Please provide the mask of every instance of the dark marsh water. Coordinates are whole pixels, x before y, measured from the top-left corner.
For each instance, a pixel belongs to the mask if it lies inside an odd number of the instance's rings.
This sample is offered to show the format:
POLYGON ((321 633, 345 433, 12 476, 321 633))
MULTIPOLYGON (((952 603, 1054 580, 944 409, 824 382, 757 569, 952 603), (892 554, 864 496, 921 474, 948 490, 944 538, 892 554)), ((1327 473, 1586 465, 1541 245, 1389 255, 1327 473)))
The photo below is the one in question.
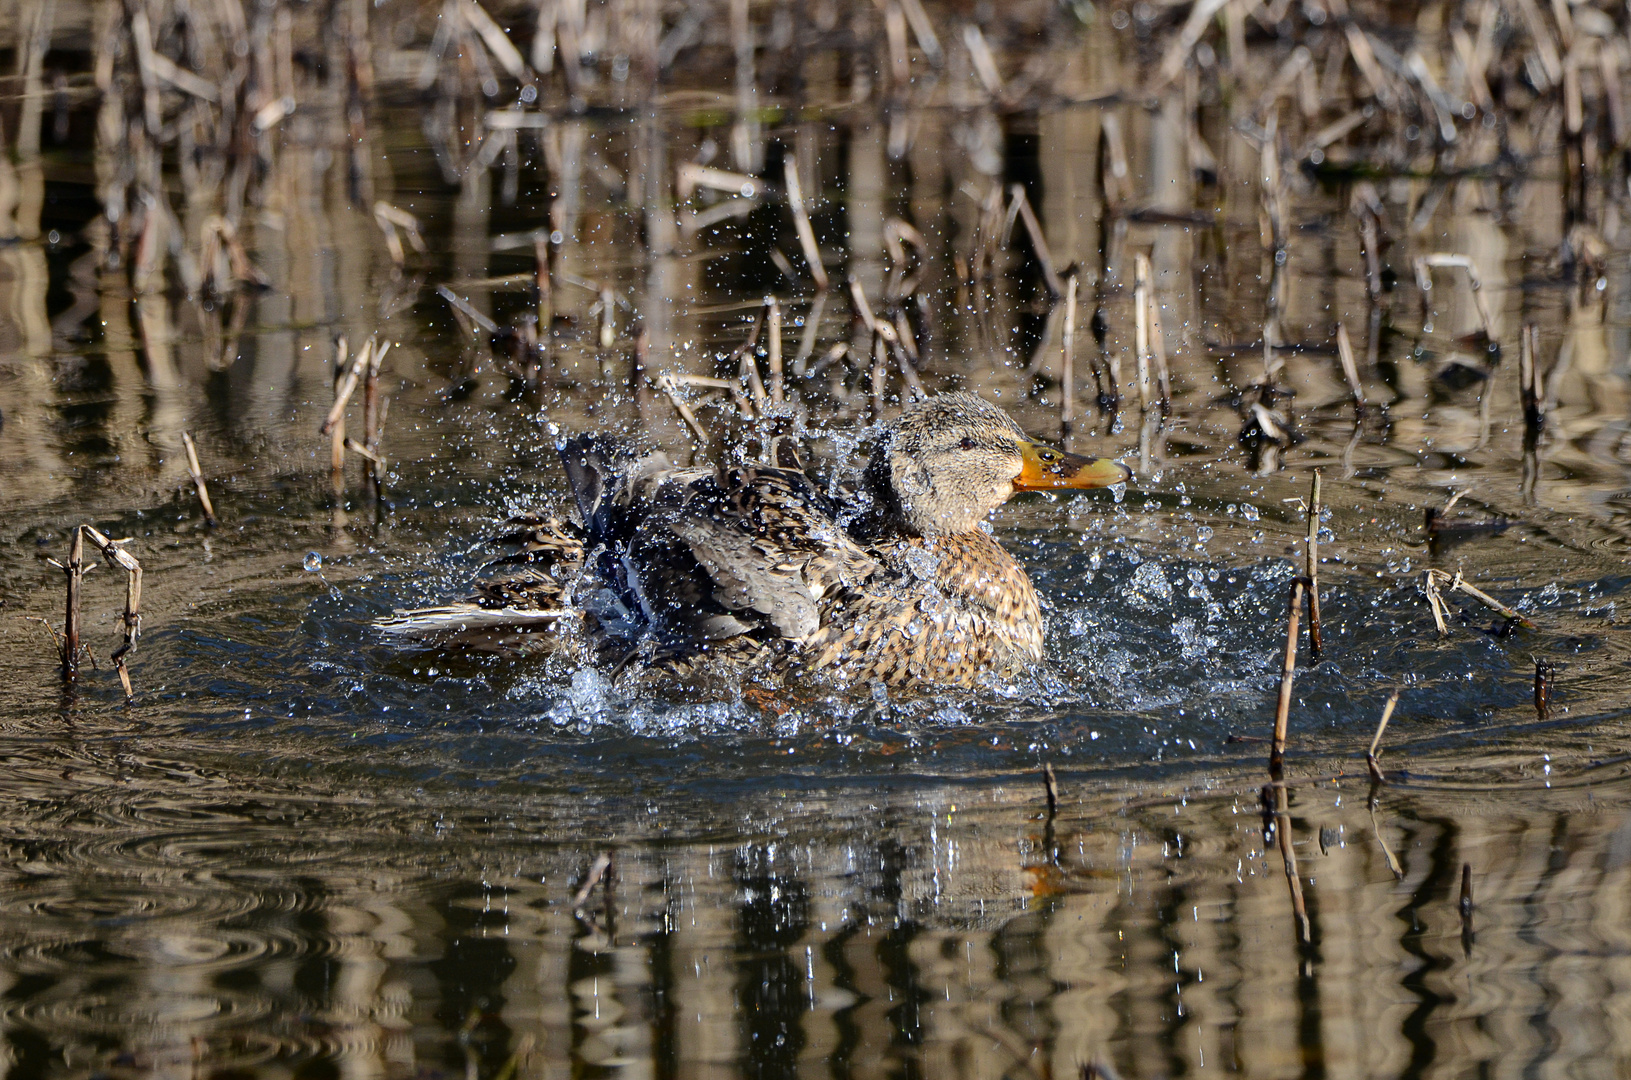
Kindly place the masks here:
MULTIPOLYGON (((18 65, 0 112, 12 142, 0 295, 0 1057, 11 1077, 1074 1078, 1089 1064, 1128 1076, 1618 1076, 1631 1067, 1631 656, 1618 608, 1631 584, 1631 240, 1616 64, 1631 69, 1622 10, 1517 4, 1224 6, 1170 83, 1157 76, 1189 7, 927 5, 939 62, 920 34, 917 4, 494 6, 530 65, 541 10, 584 52, 567 80, 558 57, 530 109, 503 64, 444 8, 387 3, 366 14, 374 83, 356 86, 356 6, 249 5, 242 54, 182 34, 181 6, 149 5, 157 50, 188 70, 244 72, 239 103, 298 106, 256 132, 164 87, 158 136, 143 136, 140 71, 117 17, 57 0, 39 69, 28 67, 28 4, 3 23, 18 65), (891 365, 876 385, 849 280, 914 339, 925 384, 979 390, 1037 435, 1126 460, 1138 473, 1126 492, 1015 500, 993 522, 1048 604, 1050 662, 1021 683, 964 696, 652 694, 557 658, 393 649, 371 626, 383 614, 462 596, 506 514, 560 498, 554 440, 577 430, 640 431, 682 458, 695 448, 654 376, 725 377, 767 293, 782 304, 790 410, 822 470, 854 469, 859 437, 905 393, 891 365), (1297 666, 1283 815, 1309 925, 1300 932, 1264 783, 1290 582, 1300 571, 1313 469, 1323 476, 1323 657, 1297 666), (124 538, 145 572, 131 702, 109 670, 125 583, 109 566, 85 580, 86 639, 99 665, 65 687, 53 654, 69 535, 82 522, 124 538), (318 427, 331 402, 335 335, 387 340, 384 495, 374 498, 353 455, 337 488, 318 427), (536 317, 537 239, 553 259, 553 319, 536 389, 460 324, 438 285, 505 327, 536 317), (1071 430, 1060 422, 1064 322, 1009 186, 1035 206, 1055 268, 1081 267, 1071 430), (1171 415, 1139 409, 1134 281, 1143 255, 1171 369, 1171 415), (198 284, 212 215, 231 223, 266 288, 198 284), (1514 624, 1459 594, 1439 635, 1422 588, 1426 569, 1458 572, 1530 621, 1514 624), (783 190, 785 159, 799 172, 833 289, 813 289, 783 190), (1534 325, 1546 424, 1528 437, 1517 372, 1523 326, 1534 325), (373 202, 416 216, 426 244, 394 262, 373 202), (186 471, 181 432, 196 438, 221 525, 206 528, 186 471), (687 162, 751 175, 755 194, 683 189, 687 162), (1424 298, 1414 261, 1437 252, 1470 258, 1490 324, 1460 268, 1438 269, 1424 298), (1357 415, 1337 361, 1336 324, 1351 336, 1366 407, 1357 415), (143 239, 143 194, 167 199, 176 242, 143 239), (1363 756, 1392 691, 1400 692, 1373 790, 1363 756), (1379 92, 1353 57, 1349 25, 1385 48, 1379 92), (1120 408, 1101 409, 1091 367, 1116 360, 1120 408), (900 264, 886 250, 900 220, 925 238, 900 264), (1448 530, 1431 537, 1424 516, 1459 492, 1448 530), (1556 672, 1546 715, 1533 702, 1537 663, 1556 672), (1042 767, 1058 775, 1059 808, 1048 815, 1042 767)), ((725 394, 686 390, 721 459, 756 433, 725 394)))

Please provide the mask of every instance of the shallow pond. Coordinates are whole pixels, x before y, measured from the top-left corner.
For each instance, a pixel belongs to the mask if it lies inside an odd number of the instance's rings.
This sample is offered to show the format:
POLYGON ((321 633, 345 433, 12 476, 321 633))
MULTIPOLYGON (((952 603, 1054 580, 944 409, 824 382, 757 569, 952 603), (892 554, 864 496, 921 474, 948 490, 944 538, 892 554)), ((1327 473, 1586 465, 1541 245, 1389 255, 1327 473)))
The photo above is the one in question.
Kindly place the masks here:
MULTIPOLYGON (((39 192, 39 235, 0 247, 0 1030, 9 1076, 782 1077, 1309 1075, 1623 1075, 1631 1065, 1631 645, 1616 612, 1631 587, 1631 273, 1623 167, 1592 189, 1590 262, 1559 263, 1568 193, 1542 134, 1513 134, 1522 166, 1385 160, 1371 127, 1365 169, 1292 155, 1278 210, 1264 197, 1256 93, 1301 60, 1257 18, 1253 93, 1233 94, 1216 58, 1150 107, 1113 96, 1161 61, 1139 12, 1035 16, 1056 41, 950 32, 956 14, 930 4, 948 39, 941 89, 891 97, 816 48, 801 87, 748 100, 695 58, 668 94, 634 106, 597 84, 588 110, 488 125, 523 137, 485 159, 455 88, 414 96, 435 13, 380 15, 379 96, 365 120, 368 196, 415 218, 427 244, 394 262, 386 229, 347 179, 346 99, 314 60, 289 69, 301 98, 258 165, 235 228, 268 287, 200 301, 179 285, 136 293, 97 214, 106 169, 80 29, 62 30, 68 118, 20 189, 39 192), (1035 579, 1049 618, 1048 663, 1020 682, 957 695, 653 693, 560 657, 395 648, 373 628, 380 616, 465 595, 508 514, 562 498, 556 440, 587 429, 638 433, 682 456, 725 460, 757 432, 724 391, 683 389, 712 441, 700 451, 653 375, 730 378, 767 293, 779 297, 790 406, 776 421, 807 435, 818 470, 847 476, 904 390, 889 367, 875 381, 851 280, 914 340, 925 385, 979 390, 1037 436, 1126 461, 1137 473, 1126 490, 1015 499, 993 525, 1035 579), (96 662, 65 686, 54 655, 69 537, 82 522, 129 541, 145 575, 130 702, 109 667, 126 593, 122 572, 103 565, 84 582, 85 639, 96 662), (393 342, 382 373, 386 478, 376 498, 353 454, 337 484, 319 427, 332 402, 334 334, 393 342), (1310 482, 1320 470, 1322 654, 1297 656, 1284 786, 1264 788, 1292 580, 1303 571, 1310 482), (529 390, 467 321, 512 325, 537 312, 535 241, 555 260, 549 353, 529 390), (1136 279, 1143 258, 1171 372, 1170 416, 1138 405, 1136 279), (833 289, 813 289, 785 198, 783 157, 802 177, 833 289), (1072 427, 1061 424, 1064 313, 1044 275, 1080 265, 1072 427), (1052 94, 981 98, 990 49, 1009 75, 1069 54, 1052 94), (1532 323, 1548 417, 1526 438, 1518 353, 1532 323), (1508 618, 1447 585, 1444 633, 1429 608, 1425 571, 1457 573, 1523 618, 1508 618), (685 180, 756 155, 763 200, 685 180), (195 437, 220 525, 206 526, 187 472, 181 432, 195 437), (1451 265, 1422 293, 1414 260, 1436 252, 1469 255, 1480 290, 1451 265), (1352 337, 1365 407, 1356 412, 1336 355, 1337 324, 1352 337), (1026 190, 1052 250, 1040 258, 1003 183, 1026 190), (1120 409, 1100 409, 1092 368, 1116 361, 1120 409), (1372 785, 1364 756, 1393 692, 1399 693, 1372 785), (1129 173, 1107 200, 1105 156, 1125 139, 1129 173)), ((910 64, 923 64, 915 1, 864 16, 912 28, 910 64)), ((778 16, 754 9, 762 56, 785 56, 778 16)), ((178 229, 195 237, 209 208, 177 200, 178 229)), ((1328 38, 1297 24, 1322 66, 1328 38)))

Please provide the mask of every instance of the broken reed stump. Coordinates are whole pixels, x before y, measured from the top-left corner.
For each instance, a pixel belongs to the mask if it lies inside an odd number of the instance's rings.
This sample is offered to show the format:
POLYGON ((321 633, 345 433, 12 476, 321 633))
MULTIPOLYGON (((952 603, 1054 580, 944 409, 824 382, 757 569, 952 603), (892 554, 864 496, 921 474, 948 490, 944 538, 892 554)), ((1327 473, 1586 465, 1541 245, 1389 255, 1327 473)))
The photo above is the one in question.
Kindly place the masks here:
POLYGON ((774 296, 766 296, 765 301, 766 310, 767 360, 770 381, 769 386, 770 400, 777 405, 784 402, 784 388, 782 346, 782 314, 779 300, 774 296))
POLYGON ((384 462, 379 450, 388 403, 380 398, 378 388, 380 367, 389 345, 370 350, 364 382, 364 439, 360 455, 364 458, 364 476, 372 495, 377 499, 382 493, 384 462))
POLYGON ((1499 360, 1501 353, 1500 345, 1496 336, 1492 313, 1484 293, 1481 277, 1472 259, 1465 254, 1442 252, 1417 256, 1414 265, 1418 286, 1422 294, 1424 308, 1429 308, 1425 322, 1429 328, 1431 324, 1430 306, 1433 284, 1430 270, 1434 268, 1461 269, 1465 272, 1478 316, 1486 354, 1485 360, 1492 364, 1499 360))
POLYGON ((1283 779, 1283 761, 1287 735, 1288 720, 1296 659, 1300 612, 1303 602, 1306 584, 1304 579, 1298 578, 1292 582, 1288 600, 1287 633, 1281 680, 1277 702, 1273 738, 1269 763, 1271 777, 1276 781, 1283 779))
POLYGON ((77 527, 73 530, 67 564, 59 564, 67 576, 65 624, 61 646, 62 673, 65 680, 72 681, 76 678, 80 650, 80 619, 82 586, 85 569, 83 554, 84 533, 82 528, 77 527))
POLYGON ((1520 394, 1524 415, 1527 440, 1531 443, 1537 440, 1545 422, 1545 414, 1538 370, 1538 329, 1534 323, 1526 323, 1522 329, 1520 338, 1519 371, 1520 394))
POLYGON ((536 388, 540 379, 543 364, 550 361, 553 326, 553 301, 551 271, 551 245, 547 235, 540 235, 534 241, 536 262, 535 283, 537 298, 537 347, 529 371, 532 386, 536 388))
POLYGON ((1074 420, 1075 408, 1074 352, 1076 327, 1079 275, 1072 269, 1066 277, 1066 304, 1062 334, 1061 405, 1061 437, 1068 437, 1074 420))
POLYGON ((331 408, 319 430, 319 434, 329 436, 331 452, 331 472, 339 485, 343 478, 345 442, 344 411, 348 400, 356 385, 356 364, 348 365, 349 351, 347 339, 341 334, 335 338, 335 354, 333 374, 334 400, 331 408))
POLYGON ((616 297, 610 281, 600 285, 598 303, 600 316, 598 341, 601 349, 611 349, 615 343, 617 335, 615 317, 616 297))
POLYGON ((91 526, 85 525, 78 530, 100 549, 106 559, 126 570, 127 582, 125 609, 123 615, 123 641, 111 656, 127 699, 132 699, 134 695, 127 668, 128 657, 134 650, 140 631, 140 606, 142 586, 142 569, 138 561, 121 547, 129 540, 113 540, 91 526))
POLYGON ((189 474, 195 487, 207 526, 214 528, 218 523, 202 472, 194 441, 188 432, 182 431, 182 437, 187 459, 189 474))
POLYGON ((1318 538, 1321 516, 1321 470, 1315 468, 1312 477, 1307 529, 1305 572, 1308 584, 1310 652, 1312 661, 1318 662, 1322 651, 1322 643, 1318 567, 1318 538))
POLYGON ((1556 666, 1553 662, 1536 660, 1533 688, 1533 700, 1538 719, 1542 721, 1549 719, 1551 703, 1555 682, 1556 666))
POLYGON ((1355 357, 1350 337, 1344 324, 1340 322, 1337 324, 1336 341, 1340 366, 1353 398, 1356 420, 1364 418, 1366 406, 1355 357))
POLYGON ((691 407, 680 397, 676 383, 672 376, 666 372, 658 375, 653 381, 657 389, 664 393, 677 413, 690 429, 701 447, 709 446, 708 432, 702 427, 691 407))
POLYGON ((1052 297, 1058 298, 1064 294, 1065 286, 1054 266, 1053 259, 1042 228, 1030 203, 1022 184, 1012 184, 1010 188, 1010 199, 1026 229, 1043 276, 1044 283, 1052 297))
POLYGON ((1050 820, 1056 815, 1058 802, 1058 786, 1055 773, 1050 763, 1044 763, 1042 770, 1046 797, 1047 815, 1050 820))
POLYGON ((1295 918, 1299 945, 1306 948, 1311 944, 1311 925, 1301 884, 1297 858, 1294 848, 1289 810, 1289 789, 1284 783, 1276 783, 1274 787, 1274 808, 1276 840, 1282 859, 1295 918))
POLYGON ((1149 286, 1148 279, 1150 271, 1148 258, 1142 254, 1136 254, 1135 259, 1134 296, 1135 318, 1135 353, 1137 381, 1141 412, 1149 412, 1151 401, 1149 356, 1150 347, 1149 312, 1147 300, 1149 286))
POLYGON ((1423 572, 1423 591, 1430 605, 1437 629, 1441 637, 1449 633, 1446 617, 1450 610, 1442 595, 1444 591, 1460 592, 1469 596, 1507 620, 1507 630, 1514 624, 1534 629, 1534 622, 1519 612, 1480 589, 1467 583, 1459 570, 1454 574, 1434 568, 1429 568, 1423 572))
POLYGON ((785 189, 797 236, 812 279, 819 294, 826 292, 830 285, 803 196, 794 155, 784 156, 785 189))

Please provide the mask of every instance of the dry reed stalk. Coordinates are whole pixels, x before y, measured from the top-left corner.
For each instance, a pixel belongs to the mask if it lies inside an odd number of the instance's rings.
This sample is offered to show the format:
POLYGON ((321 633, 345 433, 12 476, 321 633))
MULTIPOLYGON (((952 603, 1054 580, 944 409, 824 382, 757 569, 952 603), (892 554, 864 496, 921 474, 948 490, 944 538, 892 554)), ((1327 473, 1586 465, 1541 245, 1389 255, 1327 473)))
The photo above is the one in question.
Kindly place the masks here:
POLYGON ((1358 213, 1361 245, 1365 263, 1365 276, 1367 296, 1374 307, 1381 299, 1383 284, 1381 279, 1380 246, 1380 226, 1378 216, 1367 206, 1358 213))
POLYGON ((1601 83, 1606 110, 1608 114, 1611 145, 1616 149, 1623 149, 1631 139, 1631 117, 1628 117, 1623 94, 1620 49, 1618 44, 1610 43, 1599 46, 1598 53, 1601 83))
POLYGON ((1387 865, 1396 880, 1404 879, 1405 873, 1403 866, 1382 835, 1375 813, 1376 803, 1376 786, 1372 785, 1372 796, 1369 801, 1369 809, 1373 827, 1373 834, 1383 854, 1387 865))
POLYGON ((754 198, 764 193, 765 184, 757 178, 746 173, 722 169, 683 161, 676 169, 676 198, 682 202, 690 199, 698 188, 705 188, 745 198, 754 198))
POLYGON ((1358 372, 1354 350, 1344 323, 1338 322, 1336 336, 1339 364, 1354 400, 1356 418, 1363 418, 1366 405, 1358 372))
MULTIPOLYGON (((496 323, 467 300, 455 293, 451 287, 445 284, 438 287, 436 294, 446 301, 465 330, 474 339, 478 331, 493 335, 500 329, 496 323)), ((592 291, 598 291, 595 286, 579 282, 592 291)))
POLYGON ((920 353, 916 342, 914 333, 904 311, 896 310, 893 316, 894 344, 898 345, 906 358, 911 364, 915 368, 920 360, 920 353))
POLYGON ((1381 740, 1399 699, 1399 692, 1394 689, 1386 703, 1373 739, 1367 751, 1367 768, 1372 781, 1379 784, 1385 781, 1385 777, 1379 765, 1379 757, 1381 740))
POLYGON ((598 291, 600 315, 599 332, 599 344, 602 349, 611 349, 616 341, 615 307, 616 303, 615 295, 610 283, 604 283, 598 291))
POLYGON ((1299 577, 1292 584, 1289 595, 1287 622, 1287 634, 1280 687, 1277 700, 1274 729, 1269 765, 1272 779, 1282 779, 1284 755, 1297 649, 1299 618, 1304 596, 1305 582, 1299 577))
POLYGON ((363 458, 369 464, 383 470, 385 463, 384 458, 354 438, 347 437, 345 441, 345 448, 363 458))
POLYGON ((916 250, 920 259, 924 258, 928 249, 927 242, 920 231, 901 218, 892 216, 886 220, 884 228, 884 239, 886 251, 893 263, 903 266, 907 259, 905 247, 909 244, 916 250))
POLYGON ((1304 73, 1312 68, 1313 60, 1312 54, 1306 46, 1300 45, 1295 47, 1280 66, 1259 97, 1255 112, 1261 116, 1278 103, 1279 99, 1300 82, 1304 73))
POLYGON ((814 376, 833 364, 844 359, 850 354, 851 348, 848 342, 839 342, 831 346, 824 355, 809 366, 806 375, 814 376))
POLYGON ((1060 413, 1062 434, 1068 437, 1075 415, 1074 355, 1079 274, 1071 271, 1066 280, 1066 304, 1062 336, 1062 356, 1060 413))
POLYGON ((140 606, 142 583, 142 569, 138 561, 120 546, 129 540, 112 540, 91 526, 81 526, 84 532, 110 562, 115 563, 125 570, 127 575, 126 603, 123 615, 124 634, 122 644, 110 655, 128 701, 134 696, 127 668, 128 655, 134 650, 140 631, 140 606))
POLYGON ((799 349, 793 360, 792 370, 795 377, 802 377, 807 373, 810 359, 813 356, 827 299, 827 294, 818 292, 804 321, 804 332, 799 349))
POLYGON ((866 296, 862 285, 858 279, 851 277, 847 283, 854 303, 854 310, 856 315, 862 322, 869 334, 876 334, 877 321, 866 296))
POLYGON ((199 461, 194 441, 188 432, 183 431, 181 435, 187 459, 189 474, 194 484, 207 526, 214 527, 218 524, 199 461))
POLYGON ((550 360, 553 331, 553 296, 550 259, 551 244, 547 234, 535 237, 534 246, 536 264, 534 278, 537 300, 537 354, 533 361, 533 370, 537 371, 541 364, 550 360))
POLYGON ((979 26, 973 23, 966 23, 963 28, 963 39, 970 56, 976 75, 991 98, 1001 99, 1003 91, 1003 81, 990 48, 979 26))
POLYGON ((779 405, 784 401, 782 343, 782 313, 778 298, 769 295, 765 301, 767 312, 767 363, 770 380, 769 390, 771 402, 779 405))
POLYGON ((66 592, 66 611, 61 649, 62 673, 65 680, 71 681, 76 678, 81 647, 81 602, 82 586, 85 569, 83 553, 84 535, 82 527, 76 527, 72 533, 67 564, 58 564, 64 571, 67 579, 66 592))
POLYGON ((900 0, 900 5, 912 29, 924 57, 932 67, 940 68, 944 62, 944 54, 932 22, 922 5, 921 0, 900 0))
POLYGON ((405 233, 410 244, 417 253, 424 254, 427 250, 417 218, 409 213, 382 201, 375 201, 373 208, 373 217, 383 236, 393 263, 401 267, 406 261, 400 233, 405 233))
POLYGON ((1370 88, 1374 98, 1385 110, 1393 110, 1396 102, 1390 80, 1377 59, 1369 38, 1359 26, 1351 22, 1344 29, 1351 56, 1370 88))
POLYGON ((797 171, 797 164, 793 155, 784 158, 785 189, 800 245, 810 273, 818 292, 824 293, 829 288, 829 281, 805 203, 797 171))
POLYGON ((319 435, 329 435, 331 448, 331 472, 337 476, 343 472, 344 462, 344 410, 350 395, 355 389, 357 372, 354 363, 348 367, 348 340, 341 334, 335 338, 335 355, 333 377, 334 401, 319 430, 319 435))
POLYGON ((1135 257, 1134 297, 1135 315, 1135 349, 1137 369, 1137 382, 1141 412, 1149 412, 1151 400, 1150 373, 1150 336, 1148 299, 1150 268, 1148 257, 1139 252, 1135 257))
POLYGON ((737 197, 725 200, 707 209, 688 213, 680 222, 680 233, 689 241, 703 230, 730 219, 743 217, 753 212, 759 205, 759 199, 737 197))
POLYGON ((752 395, 751 399, 762 407, 755 410, 750 403, 743 411, 751 420, 761 414, 765 395, 759 376, 754 353, 765 325, 766 309, 762 304, 757 311, 748 338, 732 354, 725 364, 726 368, 735 366, 741 387, 750 387, 752 395))
POLYGON ((1423 590, 1429 603, 1438 633, 1442 636, 1448 635, 1448 627, 1445 616, 1448 612, 1448 606, 1442 597, 1436 575, 1438 572, 1428 568, 1423 574, 1423 590))
POLYGON ((1492 315, 1483 292, 1481 278, 1471 258, 1463 254, 1449 253, 1433 253, 1415 258, 1415 268, 1418 285, 1422 292, 1425 306, 1433 288, 1430 268, 1460 268, 1465 270, 1484 336, 1493 355, 1498 355, 1499 348, 1492 315))
POLYGON ((756 359, 750 350, 741 355, 738 366, 739 378, 742 385, 746 387, 749 395, 749 408, 743 411, 748 412, 748 419, 755 420, 763 418, 767 397, 764 385, 759 374, 756 359))
POLYGON ((881 334, 875 332, 872 337, 873 347, 873 361, 870 377, 871 402, 874 420, 881 418, 883 411, 884 395, 887 383, 887 347, 881 334))
POLYGON ((1291 901, 1296 921, 1299 944, 1305 948, 1311 943, 1311 927, 1301 884, 1297 858, 1294 850, 1289 805, 1289 791, 1284 785, 1275 787, 1273 803, 1276 821, 1276 838, 1281 855, 1291 901))
POLYGON ((380 401, 378 387, 380 366, 389 346, 370 351, 363 382, 364 394, 364 436, 360 453, 365 461, 365 480, 376 498, 381 491, 384 462, 379 452, 387 403, 380 401))
POLYGON ((1323 150, 1344 138, 1365 123, 1370 117, 1363 109, 1357 109, 1349 112, 1342 117, 1316 132, 1305 145, 1304 156, 1309 152, 1316 149, 1323 150))
POLYGON ((535 1038, 530 1032, 521 1036, 517 1041, 515 1050, 505 1061, 493 1076, 492 1080, 515 1080, 523 1063, 530 1059, 535 1043, 535 1038))
POLYGON ((700 446, 705 447, 709 444, 708 434, 698 421, 694 413, 686 402, 680 398, 674 378, 666 373, 662 373, 654 380, 656 387, 664 393, 676 411, 694 434, 700 446))
POLYGON ((1108 209, 1116 207, 1131 197, 1131 179, 1126 148, 1119 117, 1116 113, 1107 110, 1101 118, 1100 139, 1100 151, 1098 165, 1100 187, 1108 209))
POLYGON ((903 92, 910 86, 911 76, 907 37, 908 30, 906 17, 898 2, 892 0, 884 5, 885 32, 890 60, 890 75, 897 92, 903 92))
POLYGON ((1052 297, 1057 298, 1064 294, 1065 287, 1055 268, 1050 250, 1042 228, 1022 185, 1016 184, 1010 186, 1011 205, 1016 208, 1020 219, 1025 224, 1033 249, 1042 271, 1044 281, 1052 297))
POLYGON ((1163 325, 1160 314, 1160 305, 1155 295, 1152 281, 1147 296, 1149 307, 1149 342, 1154 368, 1159 410, 1163 417, 1171 414, 1171 381, 1163 325))
POLYGON ((1161 89, 1178 77, 1215 16, 1228 4, 1231 0, 1200 0, 1192 8, 1177 37, 1169 44, 1157 74, 1147 92, 1152 93, 1161 89))
POLYGON ((912 360, 902 346, 902 342, 907 339, 902 337, 886 324, 879 321, 880 338, 886 341, 894 353, 903 379, 912 395, 918 399, 928 398, 928 393, 923 385, 912 360), (887 335, 881 331, 888 331, 887 335))
POLYGON ((581 915, 583 906, 595 888, 606 876, 612 865, 611 853, 603 852, 596 857, 572 901, 573 908, 581 915))
POLYGON ((1526 435, 1531 442, 1535 440, 1543 429, 1545 421, 1537 362, 1538 338, 1538 327, 1532 323, 1525 323, 1520 334, 1519 373, 1520 392, 1526 428, 1526 435))
MULTIPOLYGON (((1533 621, 1485 592, 1467 583, 1459 570, 1453 575, 1445 571, 1431 568, 1424 573, 1430 583, 1429 600, 1437 595, 1447 611, 1447 606, 1442 599, 1442 590, 1465 593, 1504 618, 1518 623, 1528 628, 1535 628, 1533 621)), ((1446 632, 1440 620, 1440 632, 1446 632)))
POLYGON ((1312 662, 1318 662, 1323 648, 1321 626, 1318 568, 1318 536, 1322 511, 1321 496, 1322 470, 1315 468, 1312 475, 1310 501, 1307 511, 1307 532, 1305 556, 1305 576, 1308 581, 1310 652, 1312 662))

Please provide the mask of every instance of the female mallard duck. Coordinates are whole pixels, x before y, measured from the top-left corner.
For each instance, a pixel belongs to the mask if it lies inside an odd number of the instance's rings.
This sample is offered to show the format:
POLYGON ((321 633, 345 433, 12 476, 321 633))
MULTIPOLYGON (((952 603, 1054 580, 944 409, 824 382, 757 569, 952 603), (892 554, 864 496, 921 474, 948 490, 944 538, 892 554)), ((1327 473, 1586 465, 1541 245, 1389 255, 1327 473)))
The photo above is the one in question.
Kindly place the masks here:
POLYGON ((469 603, 401 615, 381 624, 385 630, 419 636, 473 632, 488 636, 580 616, 599 657, 621 665, 632 660, 687 670, 770 655, 780 670, 899 685, 971 686, 989 676, 1007 677, 1042 658, 1043 621, 1036 593, 1021 566, 981 527, 987 517, 1017 491, 1108 486, 1128 480, 1131 472, 1115 461, 1090 459, 1033 443, 1004 412, 971 393, 943 393, 909 406, 881 435, 855 496, 847 505, 823 495, 801 468, 789 443, 778 444, 775 463, 754 463, 727 470, 672 467, 659 452, 638 458, 614 441, 584 436, 560 449, 576 508, 572 523, 519 518, 523 560, 544 564, 484 585, 469 603))

